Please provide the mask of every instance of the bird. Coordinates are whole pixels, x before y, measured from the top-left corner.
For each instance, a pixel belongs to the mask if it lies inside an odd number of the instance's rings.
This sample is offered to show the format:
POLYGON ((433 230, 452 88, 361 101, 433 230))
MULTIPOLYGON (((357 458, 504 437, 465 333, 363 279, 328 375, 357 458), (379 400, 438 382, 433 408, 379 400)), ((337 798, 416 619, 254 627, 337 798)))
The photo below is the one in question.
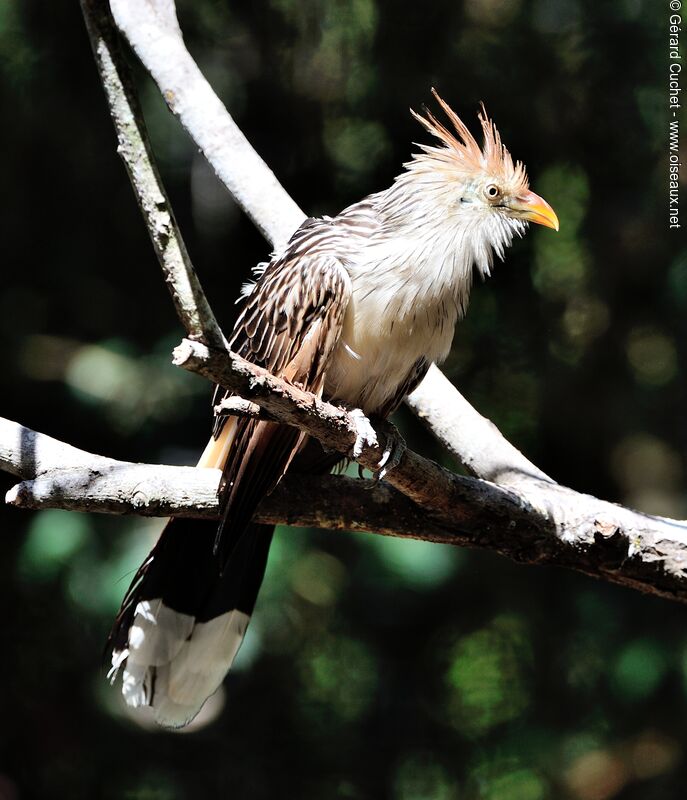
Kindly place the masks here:
MULTIPOLYGON (((332 217, 308 218, 269 261, 255 268, 253 278, 242 290, 240 311, 229 340, 231 350, 282 379, 367 418, 386 419, 417 386, 432 363, 440 364, 450 351, 456 324, 466 312, 474 274, 486 278, 514 239, 524 234, 530 222, 559 230, 558 218, 548 202, 530 190, 525 165, 513 159, 482 104, 478 115, 482 136, 481 146, 453 109, 432 89, 433 95, 447 118, 449 127, 427 109, 412 115, 434 139, 421 145, 389 187, 366 197, 332 217)), ((181 728, 193 720, 208 697, 219 688, 241 645, 264 575, 273 529, 251 521, 257 506, 287 472, 316 474, 328 471, 345 455, 328 453, 302 431, 272 421, 228 415, 222 408, 223 389, 216 389, 214 431, 197 465, 222 470, 219 494, 222 521, 171 518, 127 590, 109 638, 112 682, 122 670, 122 694, 129 707, 152 706, 155 721, 166 728, 181 728)))

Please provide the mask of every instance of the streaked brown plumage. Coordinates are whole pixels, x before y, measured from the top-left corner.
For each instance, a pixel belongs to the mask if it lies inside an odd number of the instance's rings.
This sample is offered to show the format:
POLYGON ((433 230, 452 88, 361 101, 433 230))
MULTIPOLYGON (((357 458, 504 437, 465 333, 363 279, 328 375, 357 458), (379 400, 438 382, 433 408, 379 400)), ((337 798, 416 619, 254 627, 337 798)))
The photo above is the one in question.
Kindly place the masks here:
MULTIPOLYGON (((308 219, 247 288, 231 340, 231 349, 272 373, 329 400, 363 410, 367 415, 388 416, 420 381, 431 363, 443 361, 450 347, 455 325, 466 309, 474 270, 488 276, 495 254, 501 258, 515 235, 522 235, 529 220, 558 229, 558 221, 548 204, 529 190, 524 165, 513 161, 483 109, 480 115, 484 141, 481 148, 458 117, 437 95, 455 130, 455 135, 430 114, 416 117, 441 145, 423 145, 391 187, 347 208, 335 218, 308 219)), ((125 664, 123 691, 130 705, 153 705, 158 722, 175 727, 186 724, 220 683, 238 648, 255 601, 267 555, 272 531, 250 523, 256 506, 290 468, 323 469, 337 459, 323 457, 302 432, 280 424, 220 416, 199 464, 223 469, 221 493, 223 520, 219 530, 196 521, 172 520, 137 575, 124 602, 112 634, 114 670, 125 664)))

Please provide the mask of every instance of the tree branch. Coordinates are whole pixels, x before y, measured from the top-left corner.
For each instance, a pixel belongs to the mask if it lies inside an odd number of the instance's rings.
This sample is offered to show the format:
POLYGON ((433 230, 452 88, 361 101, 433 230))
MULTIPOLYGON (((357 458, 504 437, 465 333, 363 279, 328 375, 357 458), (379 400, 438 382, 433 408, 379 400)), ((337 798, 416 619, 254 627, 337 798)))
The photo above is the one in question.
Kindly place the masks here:
MULTIPOLYGON (((190 338, 199 340, 216 347, 225 346, 225 339, 206 298, 192 264, 156 167, 128 66, 120 51, 118 34, 104 0, 81 0, 82 10, 98 70, 105 90, 118 141, 118 152, 123 160, 175 305, 178 315, 190 338)), ((148 5, 142 0, 139 7, 144 8, 148 5)))
MULTIPOLYGON (((124 462, 89 453, 0 417, 0 468, 24 479, 8 491, 5 499, 8 504, 25 509, 59 508, 74 511, 161 517, 173 516, 215 519, 219 516, 218 486, 221 475, 220 470, 124 462)), ((386 484, 328 475, 319 477, 295 476, 287 478, 262 504, 256 518, 259 522, 375 532, 393 535, 419 537, 432 541, 450 541, 451 534, 429 520, 426 514, 407 498, 386 484)))
MULTIPOLYGON (((231 352, 210 350, 200 343, 185 340, 174 352, 174 364, 199 374, 257 404, 280 422, 298 427, 319 440, 326 448, 343 454, 352 453, 360 435, 360 419, 338 407, 320 400, 314 395, 293 386, 231 352)), ((386 481, 424 508, 429 514, 450 517, 460 514, 460 503, 464 502, 464 478, 456 475, 404 447, 399 434, 389 423, 384 423, 378 433, 376 442, 364 444, 355 458, 358 463, 372 471, 377 471, 386 444, 397 445, 400 451, 400 461, 385 477, 386 481)), ((490 493, 485 482, 478 483, 484 489, 478 503, 493 503, 498 512, 507 515, 522 512, 506 493, 490 493)), ((478 492, 473 492, 473 500, 478 501, 478 492)))
POLYGON ((171 112, 178 118, 236 201, 276 250, 285 244, 305 218, 305 214, 292 199, 240 130, 201 72, 185 46, 173 0, 109 0, 116 23, 156 83, 171 112))
MULTIPOLYGON (((488 483, 449 474, 454 507, 447 512, 443 510, 430 514, 388 484, 336 476, 287 476, 272 494, 264 499, 255 517, 260 522, 371 532, 494 550, 518 562, 564 566, 612 582, 687 603, 687 523, 645 515, 542 481, 529 480, 527 496, 488 483)), ((63 508, 80 511, 161 516, 170 515, 215 518, 218 512, 217 489, 220 474, 218 470, 127 463, 88 453, 0 418, 0 467, 27 479, 8 491, 7 503, 24 508, 63 508)))
POLYGON ((553 482, 547 475, 530 461, 502 435, 495 424, 477 412, 438 368, 433 364, 422 383, 406 400, 407 404, 447 450, 453 454, 471 474, 506 486, 513 480, 518 482, 528 477, 553 482))
MULTIPOLYGON (((531 464, 496 431, 502 442, 503 461, 499 463, 499 450, 495 456, 476 452, 473 461, 481 469, 491 469, 500 479, 499 484, 458 476, 406 448, 397 466, 384 479, 426 511, 433 522, 468 531, 476 513, 481 528, 474 529, 479 542, 471 539, 462 543, 491 547, 514 559, 540 563, 559 563, 590 574, 603 574, 614 582, 668 595, 664 589, 665 575, 649 590, 645 581, 633 577, 632 560, 657 565, 660 573, 666 572, 680 599, 687 597, 687 522, 646 515, 559 486, 531 464), (609 544, 614 554, 610 567, 606 561, 609 544)), ((296 426, 318 439, 325 446, 343 453, 351 449, 356 439, 356 424, 350 414, 288 384, 232 354, 211 351, 200 344, 186 340, 175 352, 175 362, 235 391, 282 422, 296 426)), ((364 446, 356 461, 374 471, 380 456, 380 445, 364 446)), ((463 409, 456 410, 456 419, 463 419, 463 409)), ((492 424, 480 417, 482 426, 492 424)))

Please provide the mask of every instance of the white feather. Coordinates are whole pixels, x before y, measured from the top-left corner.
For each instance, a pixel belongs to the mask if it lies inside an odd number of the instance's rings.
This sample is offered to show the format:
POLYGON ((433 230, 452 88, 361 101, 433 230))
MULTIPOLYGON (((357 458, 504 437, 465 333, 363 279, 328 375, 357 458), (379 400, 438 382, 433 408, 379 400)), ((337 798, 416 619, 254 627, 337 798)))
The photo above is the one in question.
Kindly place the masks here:
POLYGON ((113 652, 112 663, 114 672, 125 662, 121 692, 130 707, 153 705, 156 721, 167 727, 180 727, 187 724, 198 712, 207 698, 216 691, 230 667, 243 640, 250 616, 237 610, 231 610, 207 622, 197 623, 193 616, 177 612, 165 606, 161 599, 138 602, 130 630, 127 649, 113 652))
POLYGON ((190 639, 185 642, 177 657, 163 670, 159 671, 156 692, 153 702, 156 722, 169 727, 183 726, 196 715, 207 698, 217 690, 232 664, 244 637, 249 620, 248 615, 237 610, 233 610, 204 623, 197 623, 190 639))
POLYGON ((135 708, 149 704, 149 670, 145 665, 127 664, 124 670, 122 682, 122 693, 127 704, 135 708))
POLYGON ((196 624, 191 637, 185 642, 178 655, 170 664, 169 685, 169 696, 176 702, 186 705, 196 702, 198 697, 204 698, 215 691, 233 662, 244 636, 249 620, 249 616, 237 610, 231 610, 207 622, 196 624))
POLYGON ((163 604, 161 599, 142 601, 137 604, 133 622, 129 631, 128 652, 127 665, 159 666, 170 662, 177 654, 185 641, 192 633, 195 621, 194 617, 174 611, 163 604))

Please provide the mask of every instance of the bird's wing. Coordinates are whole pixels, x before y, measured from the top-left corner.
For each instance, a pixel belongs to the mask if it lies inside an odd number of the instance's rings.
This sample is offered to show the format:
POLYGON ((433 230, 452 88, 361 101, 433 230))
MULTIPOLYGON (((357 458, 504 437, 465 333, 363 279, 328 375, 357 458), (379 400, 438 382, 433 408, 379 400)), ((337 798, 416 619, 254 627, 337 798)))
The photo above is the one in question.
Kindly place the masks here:
MULTIPOLYGON (((300 247, 292 249, 269 266, 246 299, 230 342, 231 349, 244 358, 265 368, 276 376, 315 394, 321 394, 328 361, 341 335, 346 308, 351 294, 350 277, 338 258, 330 254, 306 252, 300 247)), ((265 421, 218 418, 210 448, 215 454, 204 464, 224 468, 220 490, 224 517, 215 543, 223 563, 227 559, 263 496, 271 491, 281 478, 306 437, 295 428, 265 421)))

